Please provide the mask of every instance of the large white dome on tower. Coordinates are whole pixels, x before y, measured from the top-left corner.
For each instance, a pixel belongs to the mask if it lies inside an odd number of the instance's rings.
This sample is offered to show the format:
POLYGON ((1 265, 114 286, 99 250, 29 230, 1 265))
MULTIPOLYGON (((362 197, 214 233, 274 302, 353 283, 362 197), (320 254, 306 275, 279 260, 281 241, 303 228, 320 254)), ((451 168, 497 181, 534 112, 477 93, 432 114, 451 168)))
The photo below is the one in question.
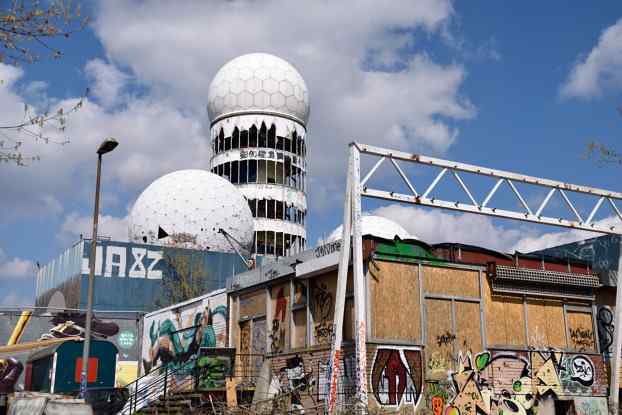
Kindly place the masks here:
POLYGON ((305 125, 309 115, 309 103, 308 90, 304 80, 298 71, 288 62, 273 55, 262 53, 253 53, 240 56, 228 62, 218 71, 209 88, 208 105, 208 114, 212 123, 227 115, 257 112, 291 117, 305 125))
POLYGON ((226 238, 220 231, 221 228, 245 248, 251 248, 254 235, 254 227, 252 214, 246 200, 233 184, 219 176, 203 170, 180 170, 165 175, 157 179, 145 189, 136 201, 129 216, 129 239, 135 242, 222 252, 236 252, 232 246, 235 242, 226 238))
MULTIPOLYGON (((420 239, 413 235, 412 235, 401 226, 395 222, 382 216, 370 215, 363 214, 361 218, 362 236, 368 235, 390 240, 392 240, 398 237, 402 240, 413 239, 420 239)), ((338 240, 342 238, 343 226, 341 225, 334 230, 333 230, 327 239, 327 243, 338 240)))

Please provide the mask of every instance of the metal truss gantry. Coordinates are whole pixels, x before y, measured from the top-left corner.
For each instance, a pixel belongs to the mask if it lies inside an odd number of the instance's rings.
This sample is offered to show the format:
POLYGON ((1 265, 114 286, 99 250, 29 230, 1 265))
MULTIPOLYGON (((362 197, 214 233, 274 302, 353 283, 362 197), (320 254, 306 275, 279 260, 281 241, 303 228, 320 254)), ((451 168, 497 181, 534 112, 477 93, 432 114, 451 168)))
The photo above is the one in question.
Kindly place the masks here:
MULTIPOLYGON (((367 360, 366 347, 367 333, 366 326, 367 304, 365 279, 363 272, 361 214, 361 197, 367 197, 431 207, 568 228, 622 236, 622 214, 617 205, 622 199, 622 193, 567 183, 494 169, 398 151, 352 142, 349 151, 348 172, 344 208, 342 243, 336 294, 332 344, 328 376, 329 385, 328 413, 332 415, 336 411, 338 374, 341 355, 343 321, 347 280, 350 258, 350 251, 352 247, 352 271, 354 287, 355 317, 356 397, 359 412, 363 412, 367 406, 367 360), (389 162, 409 190, 410 194, 370 188, 367 184, 384 162, 389 162), (433 192, 446 174, 451 175, 470 201, 466 203, 435 198, 433 192), (428 166, 439 170, 433 180, 425 187, 417 187, 400 166, 399 162, 428 166), (462 178, 461 173, 497 179, 484 198, 478 203, 473 192, 462 178), (504 183, 517 198, 522 209, 512 210, 497 208, 491 202, 504 183), (548 190, 546 196, 535 209, 527 203, 527 199, 517 187, 517 183, 532 185, 548 190), (572 219, 546 216, 542 214, 556 192, 560 195, 572 219), (584 218, 568 195, 573 193, 588 196, 594 203, 590 213, 584 218), (604 203, 609 205, 619 221, 616 225, 596 220, 596 215, 604 203), (360 166, 361 154, 369 155, 378 159, 361 181, 360 166), (420 194, 417 189, 426 189, 420 194)), ((622 284, 617 284, 614 344, 611 373, 619 373, 622 338, 620 327, 622 320, 622 284)), ((618 394, 609 392, 609 412, 618 413, 618 394)), ((610 391, 617 391, 619 387, 619 376, 611 376, 610 391)), ((622 269, 622 255, 618 265, 618 277, 622 269)), ((620 241, 622 253, 622 237, 620 241)))

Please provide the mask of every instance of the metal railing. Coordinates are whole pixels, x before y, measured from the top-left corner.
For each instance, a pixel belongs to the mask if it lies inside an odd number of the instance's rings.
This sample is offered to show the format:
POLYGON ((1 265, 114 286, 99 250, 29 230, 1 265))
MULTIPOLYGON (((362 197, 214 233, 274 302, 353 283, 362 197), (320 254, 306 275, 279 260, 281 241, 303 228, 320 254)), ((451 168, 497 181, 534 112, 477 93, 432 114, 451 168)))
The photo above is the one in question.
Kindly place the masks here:
MULTIPOLYGON (((129 397, 124 407, 118 414, 131 415, 160 400, 167 401, 171 394, 184 391, 210 392, 209 388, 202 387, 200 383, 209 369, 196 365, 201 357, 193 357, 177 367, 165 365, 154 368, 147 374, 140 377, 126 386, 129 391, 129 397)), ((265 356, 257 354, 236 354, 232 373, 226 373, 224 377, 235 378, 238 385, 254 386, 259 378, 259 372, 265 356)))

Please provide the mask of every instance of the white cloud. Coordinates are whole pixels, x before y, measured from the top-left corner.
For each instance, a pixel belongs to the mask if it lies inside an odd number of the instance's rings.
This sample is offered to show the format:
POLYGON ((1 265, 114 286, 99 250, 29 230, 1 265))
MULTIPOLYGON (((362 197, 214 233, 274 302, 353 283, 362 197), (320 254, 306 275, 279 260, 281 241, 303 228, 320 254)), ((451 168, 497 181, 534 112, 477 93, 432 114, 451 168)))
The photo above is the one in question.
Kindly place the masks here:
POLYGON ((10 259, 0 247, 0 279, 12 279, 30 277, 34 277, 34 265, 31 261, 15 257, 10 259))
POLYGON ((309 199, 314 209, 335 205, 315 196, 341 189, 345 170, 346 144, 353 139, 408 150, 444 152, 460 134, 456 121, 473 118, 476 108, 459 93, 467 72, 460 64, 439 64, 423 52, 413 53, 419 36, 439 35, 455 13, 451 1, 427 1, 395 0, 380 7, 374 0, 304 3, 281 0, 268 0, 260 4, 250 1, 200 1, 176 3, 164 2, 149 5, 127 0, 102 3, 94 27, 111 59, 131 69, 136 78, 149 84, 154 98, 169 100, 197 120, 206 120, 205 106, 209 84, 219 67, 235 56, 255 51, 273 53, 290 61, 299 69, 309 86, 311 99, 310 142, 310 175, 315 176, 309 199), (384 70, 386 66, 400 69, 396 71, 384 70))
POLYGON ((502 251, 507 251, 521 238, 521 232, 515 228, 507 228, 495 225, 490 218, 478 215, 449 213, 438 209, 425 209, 396 204, 392 204, 375 209, 372 213, 392 220, 404 227, 409 233, 416 235, 424 241, 431 244, 445 242, 452 242, 476 245, 502 251))
MULTIPOLYGON (((515 222, 508 222, 509 226, 502 226, 495 222, 489 217, 479 215, 458 213, 451 213, 437 209, 426 209, 397 204, 392 204, 375 209, 372 213, 393 220, 402 226, 409 232, 419 237, 427 243, 453 242, 476 245, 504 252, 530 252, 594 237, 602 234, 572 229, 552 232, 542 232, 542 225, 522 225, 515 222)), ((619 225, 619 219, 615 217, 610 217, 597 222, 601 225, 619 225)))
POLYGON ((622 18, 613 25, 604 30, 599 39, 597 44, 584 59, 580 59, 573 68, 567 80, 560 90, 563 97, 576 97, 589 98, 601 95, 604 89, 612 87, 617 89, 622 87, 622 18))
MULTIPOLYGON (((92 234, 92 216, 84 216, 72 211, 66 216, 60 228, 60 232, 59 237, 62 242, 75 242, 81 235, 85 238, 91 238, 92 234)), ((98 237, 109 237, 113 240, 120 241, 127 241, 128 237, 128 230, 127 217, 120 218, 108 215, 100 215, 98 222, 98 237)))
POLYGON ((111 107, 120 101, 123 97, 121 93, 126 86, 130 79, 128 75, 118 69, 115 65, 107 63, 100 59, 93 59, 85 64, 85 71, 89 77, 94 81, 90 89, 94 95, 104 107, 111 107))

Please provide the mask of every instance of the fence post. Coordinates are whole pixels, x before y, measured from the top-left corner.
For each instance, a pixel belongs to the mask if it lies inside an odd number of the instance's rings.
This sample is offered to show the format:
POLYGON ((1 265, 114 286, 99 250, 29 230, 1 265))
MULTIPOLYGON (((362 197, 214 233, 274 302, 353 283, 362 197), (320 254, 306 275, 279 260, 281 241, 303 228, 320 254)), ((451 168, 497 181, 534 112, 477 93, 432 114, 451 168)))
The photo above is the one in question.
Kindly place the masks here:
POLYGON ((168 366, 167 364, 165 368, 164 384, 164 388, 163 395, 165 401, 166 399, 167 392, 168 376, 168 366))

